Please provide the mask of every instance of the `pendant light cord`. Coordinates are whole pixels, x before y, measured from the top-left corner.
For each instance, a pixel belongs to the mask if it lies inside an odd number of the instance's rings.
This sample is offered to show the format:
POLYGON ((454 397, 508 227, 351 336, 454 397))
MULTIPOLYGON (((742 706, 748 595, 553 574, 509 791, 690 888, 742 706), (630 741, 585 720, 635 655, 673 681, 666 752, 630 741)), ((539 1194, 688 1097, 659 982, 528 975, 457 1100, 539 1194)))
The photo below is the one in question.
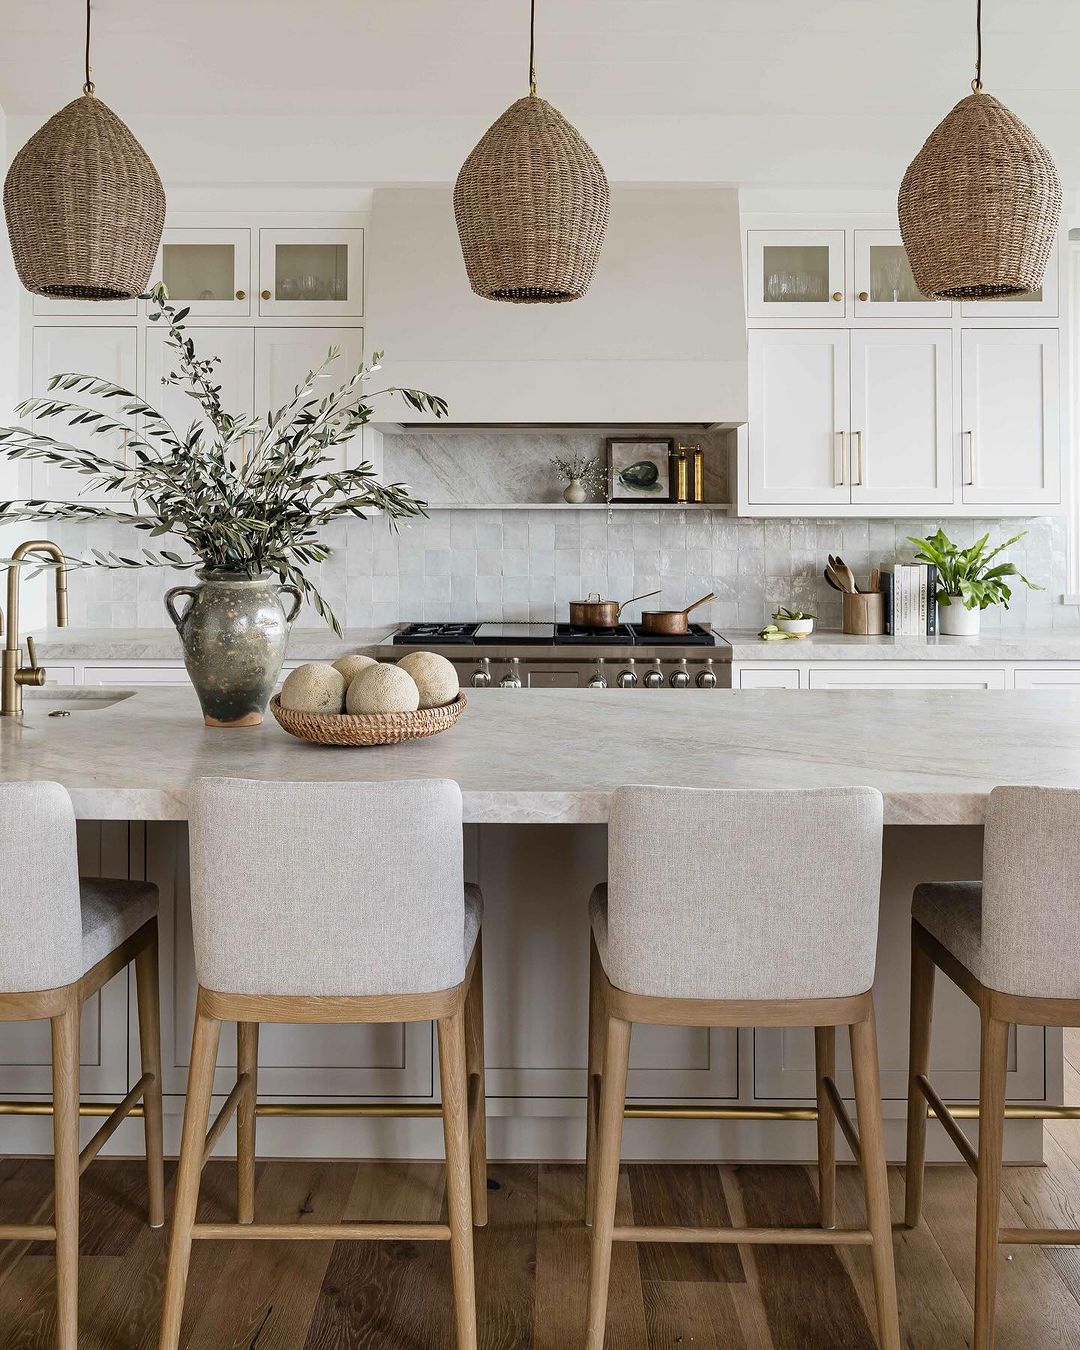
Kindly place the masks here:
POLYGON ((91 78, 90 54, 91 50, 91 0, 87 0, 86 9, 85 67, 85 81, 83 87, 84 95, 93 95, 95 91, 95 86, 91 78))
POLYGON ((972 86, 973 92, 980 92, 983 86, 981 77, 982 63, 982 0, 976 0, 976 71, 972 86))
POLYGON ((529 78, 530 96, 536 97, 536 75, 534 59, 535 45, 535 0, 530 0, 530 34, 529 57, 529 78))

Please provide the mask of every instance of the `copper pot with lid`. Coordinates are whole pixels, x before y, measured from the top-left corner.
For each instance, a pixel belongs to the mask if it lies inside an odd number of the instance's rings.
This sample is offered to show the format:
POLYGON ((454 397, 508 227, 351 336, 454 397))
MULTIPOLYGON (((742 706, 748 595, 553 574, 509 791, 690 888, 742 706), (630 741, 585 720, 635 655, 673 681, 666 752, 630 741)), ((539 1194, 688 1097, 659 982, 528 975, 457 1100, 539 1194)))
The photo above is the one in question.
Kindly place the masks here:
POLYGON ((591 592, 585 601, 569 602, 570 626, 576 628, 614 628, 619 624, 622 610, 635 601, 659 594, 658 590, 633 597, 623 602, 619 602, 603 599, 599 592, 591 592))
POLYGON ((681 610, 667 611, 643 611, 641 615, 642 628, 645 634, 657 636, 682 636, 688 633, 688 615, 695 608, 715 598, 715 592, 711 592, 690 604, 681 610))

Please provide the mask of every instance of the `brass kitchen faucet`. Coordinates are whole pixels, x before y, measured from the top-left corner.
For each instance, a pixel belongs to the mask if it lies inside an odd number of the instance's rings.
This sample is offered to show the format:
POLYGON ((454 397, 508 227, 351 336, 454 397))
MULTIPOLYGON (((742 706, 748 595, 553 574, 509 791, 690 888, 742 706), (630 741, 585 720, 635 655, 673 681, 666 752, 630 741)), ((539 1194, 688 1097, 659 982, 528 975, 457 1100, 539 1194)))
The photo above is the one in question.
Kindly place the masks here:
POLYGON ((64 554, 56 544, 48 540, 28 540, 14 550, 7 572, 7 633, 2 659, 2 688, 0 692, 0 716, 17 717, 23 715, 23 685, 43 686, 46 680, 46 670, 37 663, 33 638, 27 638, 30 666, 23 668, 19 634, 19 601, 20 561, 34 553, 45 555, 55 563, 56 625, 63 628, 68 623, 67 586, 64 554))

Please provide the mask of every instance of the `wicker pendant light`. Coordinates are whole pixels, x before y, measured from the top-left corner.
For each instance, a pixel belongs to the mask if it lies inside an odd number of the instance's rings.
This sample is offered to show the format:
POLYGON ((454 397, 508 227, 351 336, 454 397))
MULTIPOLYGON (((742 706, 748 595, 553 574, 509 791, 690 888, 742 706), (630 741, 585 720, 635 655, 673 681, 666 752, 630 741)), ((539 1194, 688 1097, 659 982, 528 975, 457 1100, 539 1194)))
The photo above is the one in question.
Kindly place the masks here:
POLYGON ((981 0, 976 0, 977 54, 973 93, 959 102, 935 129, 905 173, 899 192, 898 209, 902 237, 917 285, 924 294, 935 299, 984 299, 1020 295, 1039 289, 1056 240, 1062 196, 1058 174, 1048 151, 1016 116, 982 89, 981 0))
POLYGON ((487 299, 521 304, 562 303, 580 298, 588 290, 604 238, 609 208, 609 186, 599 159, 579 134, 552 105, 537 96, 534 62, 535 0, 530 11, 530 95, 517 101, 491 126, 467 158, 457 178, 454 193, 455 216, 466 269, 473 291, 487 299))
POLYGON ((90 4, 87 0, 86 33, 86 77, 82 96, 60 110, 34 134, 13 159, 4 187, 4 209, 17 273, 27 290, 44 296, 94 300, 131 299, 145 292, 161 237, 165 213, 165 194, 152 162, 125 124, 95 96, 90 74, 90 4))

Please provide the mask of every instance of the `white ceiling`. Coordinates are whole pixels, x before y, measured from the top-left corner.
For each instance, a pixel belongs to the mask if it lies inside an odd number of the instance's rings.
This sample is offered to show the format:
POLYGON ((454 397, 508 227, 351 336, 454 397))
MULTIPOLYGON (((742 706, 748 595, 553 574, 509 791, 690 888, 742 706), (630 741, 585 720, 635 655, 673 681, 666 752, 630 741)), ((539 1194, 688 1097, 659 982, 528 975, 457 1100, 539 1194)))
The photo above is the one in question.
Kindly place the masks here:
MULTIPOLYGON (((613 120, 671 118, 672 133, 731 119, 766 133, 781 163, 791 154, 783 130, 806 119, 829 119, 829 137, 863 145, 868 124, 905 124, 898 146, 917 128, 924 134, 967 89, 973 67, 974 0, 537 0, 539 89, 588 135, 590 124, 610 128, 613 120)), ((94 75, 100 95, 138 131, 140 117, 202 114, 476 118, 476 134, 526 87, 528 0, 94 0, 94 75)), ((1079 0, 985 0, 985 86, 1030 123, 1058 155, 1069 153, 1080 121, 1079 0)), ((79 93, 81 82, 83 0, 0 0, 0 104, 11 115, 45 116, 79 93)))

